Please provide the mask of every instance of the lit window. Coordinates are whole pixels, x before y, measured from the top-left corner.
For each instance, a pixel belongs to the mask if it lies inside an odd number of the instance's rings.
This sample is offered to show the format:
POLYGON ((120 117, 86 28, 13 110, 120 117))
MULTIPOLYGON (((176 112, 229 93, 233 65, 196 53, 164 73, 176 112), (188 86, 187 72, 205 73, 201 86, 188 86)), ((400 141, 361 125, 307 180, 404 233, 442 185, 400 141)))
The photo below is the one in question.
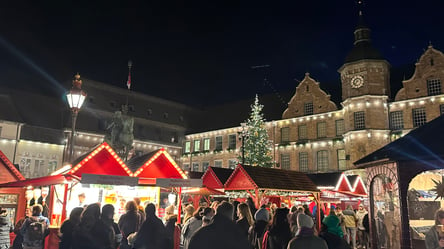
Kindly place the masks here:
POLYGON ((338 169, 341 170, 346 170, 346 157, 345 150, 343 149, 339 149, 337 150, 338 164, 338 169))
MULTIPOLYGON (((442 104, 440 105, 440 113, 442 115, 444 114, 444 104, 442 104)), ((1 131, 1 129, 0 130, 1 131)), ((0 128, 1 128, 1 127, 0 128)))
POLYGON ((209 166, 209 162, 202 162, 202 171, 205 172, 206 172, 209 166))
POLYGON ((306 139, 308 138, 307 133, 307 126, 305 125, 299 125, 298 128, 298 138, 301 139, 306 139))
POLYGON ((189 171, 190 167, 189 164, 183 164, 183 170, 185 171, 189 171))
POLYGON ((288 127, 284 127, 282 128, 281 129, 281 142, 289 142, 290 140, 290 128, 288 127))
POLYGON ((354 113, 354 126, 355 130, 358 130, 365 129, 365 113, 363 111, 359 111, 354 113))
POLYGON ((424 106, 423 108, 416 108, 412 110, 412 113, 413 127, 418 127, 426 123, 426 114, 424 106))
POLYGON ((192 165, 192 171, 197 172, 195 171, 199 171, 199 163, 195 162, 193 162, 192 165))
POLYGON ((209 151, 210 149, 210 138, 205 138, 204 141, 204 151, 209 151))
POLYGON ((328 170, 328 151, 326 150, 322 150, 317 152, 317 170, 320 172, 327 172, 328 170))
POLYGON ((228 140, 229 144, 228 145, 228 149, 236 149, 236 135, 234 134, 232 134, 228 136, 228 140))
POLYGON ((196 152, 200 151, 200 140, 194 140, 194 150, 192 151, 196 152))
POLYGON ((290 155, 288 154, 281 154, 281 169, 288 170, 290 170, 290 155))
POLYGON ((308 153, 306 152, 300 152, 299 155, 299 170, 302 172, 308 172, 309 168, 308 170, 308 153))
POLYGON ((215 138, 215 150, 217 151, 221 151, 222 149, 222 136, 218 136, 216 137, 215 138))
POLYGON ((304 115, 312 115, 314 113, 313 108, 314 110, 313 105, 313 103, 311 102, 307 103, 304 103, 304 115))
POLYGON ((185 144, 185 148, 184 153, 190 153, 191 149, 191 142, 190 141, 186 141, 185 144))
POLYGON ((440 95, 442 93, 441 88, 441 83, 440 79, 430 79, 428 80, 427 81, 427 88, 428 94, 429 96, 436 95, 440 95))
POLYGON ((231 159, 228 161, 229 165, 229 169, 235 169, 238 161, 235 159, 231 159))
POLYGON ((390 129, 393 130, 402 130, 404 127, 403 111, 395 111, 390 113, 390 129))
POLYGON ((338 120, 335 121, 336 132, 336 136, 340 136, 344 134, 345 130, 344 120, 342 119, 338 120))
POLYGON ((326 122, 320 122, 318 123, 317 124, 317 137, 319 138, 323 138, 327 136, 326 122))
POLYGON ((215 160, 214 162, 214 166, 217 167, 222 168, 223 165, 222 160, 215 160))

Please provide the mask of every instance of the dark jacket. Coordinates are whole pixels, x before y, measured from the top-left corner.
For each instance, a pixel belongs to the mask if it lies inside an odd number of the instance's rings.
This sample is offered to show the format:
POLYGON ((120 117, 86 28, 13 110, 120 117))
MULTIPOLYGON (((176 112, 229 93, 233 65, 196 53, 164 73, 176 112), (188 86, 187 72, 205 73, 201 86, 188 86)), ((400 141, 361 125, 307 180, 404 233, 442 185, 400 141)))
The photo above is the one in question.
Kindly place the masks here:
POLYGON ((166 244, 165 240, 166 240, 165 228, 163 223, 158 217, 154 216, 150 216, 148 215, 142 225, 137 235, 134 243, 133 248, 138 249, 164 249, 166 244))
POLYGON ((72 244, 72 249, 114 249, 114 245, 115 241, 114 232, 111 227, 105 224, 101 220, 97 220, 91 228, 86 227, 82 222, 78 226, 74 228, 72 244))
POLYGON ((75 226, 72 221, 68 219, 63 222, 61 227, 60 228, 60 232, 62 235, 60 239, 59 248, 60 249, 71 249, 72 245, 72 239, 73 233, 75 226))
POLYGON ((134 211, 136 212, 128 212, 122 215, 119 220, 118 224, 121 232, 122 234, 122 239, 120 244, 120 248, 122 249, 126 249, 130 248, 128 244, 127 238, 130 234, 138 231, 139 230, 142 223, 141 221, 141 217, 138 211, 134 211))
POLYGON ((18 220, 14 227, 13 233, 14 232, 16 236, 14 240, 12 245, 12 249, 22 249, 23 247, 22 242, 23 244, 23 236, 20 232, 20 230, 26 218, 29 218, 26 216, 18 220))
POLYGON ((176 227, 177 219, 177 215, 172 215, 168 217, 168 218, 165 225, 167 240, 167 248, 169 249, 173 249, 174 247, 174 235, 176 227))
POLYGON ((288 243, 292 237, 292 235, 289 227, 288 225, 287 229, 279 229, 273 230, 275 229, 269 229, 268 238, 268 244, 267 249, 286 249, 288 244, 288 243))
POLYGON ((249 244, 246 236, 244 236, 235 223, 231 220, 225 216, 216 214, 213 218, 212 223, 204 227, 202 227, 198 230, 195 233, 191 238, 190 243, 188 249, 205 249, 209 248, 214 249, 249 249, 249 244))
POLYGON ((323 238, 326 242, 328 246, 328 249, 351 249, 350 245, 348 245, 346 241, 342 238, 335 234, 325 231, 324 231, 320 233, 319 237, 323 238))
POLYGON ((268 223, 269 222, 262 220, 258 220, 260 221, 255 221, 255 223, 249 228, 248 237, 249 242, 251 246, 251 248, 259 249, 259 243, 261 244, 263 240, 263 236, 266 230, 268 223))
POLYGON ((245 236, 248 236, 248 233, 250 226, 248 222, 247 218, 243 218, 238 220, 237 219, 236 224, 237 224, 239 228, 245 236))

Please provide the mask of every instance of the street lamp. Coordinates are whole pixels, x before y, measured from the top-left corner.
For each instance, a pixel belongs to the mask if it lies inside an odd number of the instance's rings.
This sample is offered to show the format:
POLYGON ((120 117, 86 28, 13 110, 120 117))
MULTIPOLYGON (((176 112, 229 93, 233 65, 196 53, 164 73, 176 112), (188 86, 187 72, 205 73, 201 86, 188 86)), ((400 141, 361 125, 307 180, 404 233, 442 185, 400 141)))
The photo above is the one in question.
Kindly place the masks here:
POLYGON ((78 113, 84 102, 86 98, 87 94, 83 91, 81 89, 82 84, 82 80, 79 73, 77 73, 74 77, 72 81, 72 87, 70 91, 66 94, 66 96, 70 109, 72 113, 72 126, 70 142, 69 147, 70 147, 68 160, 70 161, 73 160, 73 154, 74 144, 75 134, 74 136, 75 131, 75 127, 78 113))
POLYGON ((242 145, 242 165, 244 165, 245 161, 245 139, 248 138, 248 134, 247 130, 248 128, 246 123, 241 123, 241 129, 242 129, 239 133, 238 131, 239 137, 240 141, 241 139, 242 145))

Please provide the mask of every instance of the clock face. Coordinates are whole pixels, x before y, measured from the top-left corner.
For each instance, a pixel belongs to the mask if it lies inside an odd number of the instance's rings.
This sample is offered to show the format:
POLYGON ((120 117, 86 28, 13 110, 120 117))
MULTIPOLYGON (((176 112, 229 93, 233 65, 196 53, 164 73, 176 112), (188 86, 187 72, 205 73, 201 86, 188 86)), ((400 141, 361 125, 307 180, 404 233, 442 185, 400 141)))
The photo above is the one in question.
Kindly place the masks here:
POLYGON ((353 76, 351 79, 350 83, 352 88, 358 88, 362 87, 364 82, 364 78, 360 75, 356 75, 358 76, 353 76))

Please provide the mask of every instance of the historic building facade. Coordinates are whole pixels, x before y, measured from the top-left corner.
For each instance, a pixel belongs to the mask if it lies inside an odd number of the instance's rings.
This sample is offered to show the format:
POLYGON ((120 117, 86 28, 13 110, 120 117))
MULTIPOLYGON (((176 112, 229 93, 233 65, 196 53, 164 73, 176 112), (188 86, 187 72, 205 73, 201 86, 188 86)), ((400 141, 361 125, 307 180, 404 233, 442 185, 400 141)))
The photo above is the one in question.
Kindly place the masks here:
MULTIPOLYGON (((372 45, 370 38, 370 29, 365 26, 360 15, 360 21, 354 32, 354 46, 347 56, 344 63, 338 70, 341 79, 342 99, 340 109, 320 87, 319 83, 312 79, 308 73, 296 88, 296 92, 289 102, 288 107, 282 114, 282 119, 265 123, 273 145, 272 152, 277 167, 307 172, 324 172, 341 171, 353 169, 353 163, 357 160, 444 113, 444 98, 442 81, 444 80, 444 54, 430 45, 417 62, 414 75, 409 80, 404 80, 402 89, 398 91, 393 102, 390 98, 390 65, 372 45)), ((183 147, 182 165, 184 169, 195 171, 205 171, 209 165, 218 167, 233 168, 238 162, 237 157, 240 153, 241 141, 240 137, 241 127, 230 128, 187 135, 183 147)))

